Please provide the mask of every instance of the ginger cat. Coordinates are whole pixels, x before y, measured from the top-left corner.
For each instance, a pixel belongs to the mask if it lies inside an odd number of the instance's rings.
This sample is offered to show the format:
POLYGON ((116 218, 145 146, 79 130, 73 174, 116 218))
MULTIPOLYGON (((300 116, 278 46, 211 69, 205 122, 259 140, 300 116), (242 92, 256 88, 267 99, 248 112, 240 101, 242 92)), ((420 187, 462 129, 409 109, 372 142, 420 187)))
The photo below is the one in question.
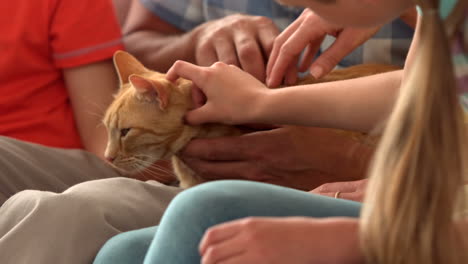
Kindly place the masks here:
MULTIPOLYGON (((201 138, 242 135, 243 131, 233 126, 210 124, 198 126, 189 126, 183 122, 183 115, 192 108, 191 89, 191 81, 180 79, 174 84, 165 79, 165 75, 145 68, 138 60, 128 53, 119 50, 114 56, 114 63, 119 76, 120 84, 120 89, 114 100, 107 110, 103 120, 108 132, 108 143, 105 153, 106 158, 116 167, 127 172, 136 172, 144 170, 158 160, 171 158, 173 168, 182 188, 187 188, 203 182, 202 178, 197 175, 177 157, 177 153, 193 138, 201 138)), ((383 65, 360 65, 341 70, 336 70, 319 80, 308 78, 301 80, 300 84, 314 83, 354 78, 399 69, 395 66, 383 65)), ((348 132, 355 136, 355 132, 348 132)))

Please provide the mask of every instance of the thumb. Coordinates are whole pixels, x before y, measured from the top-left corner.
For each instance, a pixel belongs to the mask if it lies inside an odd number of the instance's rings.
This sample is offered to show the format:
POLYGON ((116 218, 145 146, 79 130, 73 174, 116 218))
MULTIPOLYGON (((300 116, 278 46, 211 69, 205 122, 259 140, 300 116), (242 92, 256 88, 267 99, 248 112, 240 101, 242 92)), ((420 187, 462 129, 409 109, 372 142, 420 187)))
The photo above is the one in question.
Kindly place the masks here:
POLYGON ((217 121, 214 115, 212 110, 210 109, 209 104, 208 104, 203 105, 203 106, 191 111, 187 112, 184 118, 186 123, 190 125, 200 125, 206 123, 210 123, 216 121, 217 121))
POLYGON ((203 91, 194 84, 193 83, 191 91, 191 95, 194 106, 194 108, 198 108, 203 106, 206 103, 207 99, 203 91))
POLYGON ((310 74, 316 78, 320 78, 332 71, 337 64, 345 57, 358 47, 360 43, 353 43, 347 38, 347 34, 342 34, 336 39, 334 43, 319 56, 313 63, 310 68, 310 74))
POLYGON ((378 27, 374 28, 368 29, 365 30, 361 29, 346 29, 341 32, 337 37, 333 44, 319 56, 311 66, 310 69, 310 73, 316 78, 322 77, 330 72, 341 60, 352 52, 356 49, 373 35, 378 29, 378 27))

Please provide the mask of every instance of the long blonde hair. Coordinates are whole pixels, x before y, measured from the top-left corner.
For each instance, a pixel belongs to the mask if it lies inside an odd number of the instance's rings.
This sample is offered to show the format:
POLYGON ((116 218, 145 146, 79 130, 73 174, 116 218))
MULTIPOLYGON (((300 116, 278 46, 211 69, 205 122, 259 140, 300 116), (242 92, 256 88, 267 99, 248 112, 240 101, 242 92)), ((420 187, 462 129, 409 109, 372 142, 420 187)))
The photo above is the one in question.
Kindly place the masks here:
POLYGON ((437 11, 439 7, 439 0, 417 0, 423 12, 418 45, 414 59, 401 87, 399 96, 388 122, 381 142, 370 170, 370 181, 361 220, 361 242, 368 263, 377 264, 439 264, 446 263, 455 264, 462 263, 466 253, 460 250, 461 237, 454 232, 454 217, 462 188, 466 164, 466 143, 463 116, 457 95, 457 91, 448 38, 444 24, 437 11))

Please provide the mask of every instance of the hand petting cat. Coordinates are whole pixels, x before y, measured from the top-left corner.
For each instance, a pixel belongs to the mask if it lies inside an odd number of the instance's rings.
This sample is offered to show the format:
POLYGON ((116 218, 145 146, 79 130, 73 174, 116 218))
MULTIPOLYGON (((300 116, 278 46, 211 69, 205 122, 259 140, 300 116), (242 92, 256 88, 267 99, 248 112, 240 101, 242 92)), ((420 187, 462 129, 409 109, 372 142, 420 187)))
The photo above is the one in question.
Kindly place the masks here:
MULTIPOLYGON (((329 129, 323 128, 292 126, 283 126, 274 129, 257 131, 240 136, 212 138, 194 139, 179 153, 179 157, 192 169, 207 180, 238 179, 259 181, 309 191, 329 182, 342 182, 344 186, 349 181, 361 179, 365 176, 367 165, 372 153, 373 147, 357 142, 345 134, 335 132, 329 129)), ((333 196, 337 190, 343 192, 343 198, 348 198, 348 194, 341 185, 332 190, 328 191, 325 195, 333 196)), ((327 184, 322 186, 328 190, 327 184)))
POLYGON ((283 78, 286 85, 294 85, 297 81, 297 73, 306 71, 309 67, 311 75, 317 78, 322 77, 331 71, 342 59, 367 40, 379 30, 380 26, 368 28, 344 28, 340 26, 333 25, 317 15, 310 9, 305 9, 299 18, 298 18, 281 33, 275 40, 272 52, 267 65, 267 85, 270 87, 276 87, 283 83, 283 78), (336 37, 334 43, 317 58, 313 61, 324 39, 328 34, 336 37), (303 50, 306 51, 299 63, 300 56, 303 50))
POLYGON ((199 250, 202 257, 202 264, 228 263, 235 264, 274 264, 293 263, 300 264, 319 263, 323 264, 346 263, 365 263, 359 246, 358 231, 358 220, 343 218, 318 219, 294 217, 286 218, 248 218, 220 224, 208 229, 199 245, 199 250))
POLYGON ((202 91, 206 96, 207 100, 204 105, 186 114, 186 121, 190 124, 196 125, 206 123, 243 124, 254 123, 253 113, 255 112, 255 105, 259 97, 270 90, 265 85, 251 75, 232 65, 228 65, 224 63, 218 62, 209 67, 202 67, 183 61, 177 61, 167 73, 166 78, 170 81, 175 81, 180 77, 191 80, 193 83, 194 94, 199 93, 198 89, 202 91), (226 104, 225 98, 229 98, 229 104, 226 104))
POLYGON ((235 14, 219 19, 207 22, 201 25, 189 33, 194 42, 189 44, 193 46, 194 50, 195 64, 202 66, 209 66, 218 61, 237 66, 249 73, 260 81, 265 82, 266 76, 266 63, 273 47, 273 43, 280 32, 272 20, 266 17, 235 14))

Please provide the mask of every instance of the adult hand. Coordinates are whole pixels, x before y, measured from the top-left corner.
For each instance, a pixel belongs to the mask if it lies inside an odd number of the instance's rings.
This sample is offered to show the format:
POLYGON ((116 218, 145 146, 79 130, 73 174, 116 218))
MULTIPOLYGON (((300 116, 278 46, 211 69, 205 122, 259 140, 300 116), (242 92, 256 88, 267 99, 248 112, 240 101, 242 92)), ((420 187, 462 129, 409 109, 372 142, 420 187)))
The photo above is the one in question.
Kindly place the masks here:
POLYGON ((202 106, 186 114, 186 121, 190 124, 194 125, 212 122, 230 124, 242 124, 254 122, 253 117, 255 112, 254 110, 259 100, 257 100, 270 90, 262 83, 247 73, 235 66, 218 62, 209 67, 200 67, 184 61, 177 61, 167 73, 166 78, 171 81, 175 81, 180 77, 193 81, 193 94, 199 94, 201 90, 207 99, 206 103, 202 106))
POLYGON ((291 263, 300 264, 319 263, 323 264, 346 263, 364 263, 363 257, 360 251, 358 235, 358 220, 341 218, 318 219, 293 217, 295 218, 250 218, 224 223, 208 229, 199 245, 199 250, 202 257, 202 264, 226 263, 233 264, 276 264, 291 263))
POLYGON ((193 139, 179 154, 180 158, 199 175, 209 180, 230 179, 238 179, 258 181, 305 190, 311 190, 327 182, 359 180, 364 177, 368 161, 373 149, 354 140, 346 134, 330 129, 290 126, 286 126, 269 130, 253 132, 236 137, 226 137, 207 139, 193 139))
POLYGON ((268 62, 267 69, 267 85, 270 87, 278 87, 284 81, 286 85, 292 85, 296 83, 297 79, 297 73, 306 71, 310 66, 310 73, 316 78, 320 78, 328 73, 346 56, 376 33, 380 27, 366 28, 345 28, 335 25, 329 23, 309 9, 305 9, 301 15, 276 38, 271 55, 268 62), (336 37, 336 41, 312 63, 312 62, 326 35, 331 35, 336 37), (305 50, 302 60, 299 62, 300 53, 305 50))
POLYGON ((368 179, 364 179, 362 180, 346 182, 341 182, 327 183, 309 192, 321 195, 343 199, 351 200, 359 202, 363 202, 368 181, 368 179))
POLYGON ((195 52, 195 63, 202 66, 209 66, 216 62, 220 61, 229 64, 236 65, 252 75, 260 81, 265 82, 265 68, 266 61, 270 54, 275 38, 279 33, 279 29, 275 25, 272 20, 266 17, 236 14, 232 15, 205 23, 194 29, 192 35, 194 40, 195 52))

